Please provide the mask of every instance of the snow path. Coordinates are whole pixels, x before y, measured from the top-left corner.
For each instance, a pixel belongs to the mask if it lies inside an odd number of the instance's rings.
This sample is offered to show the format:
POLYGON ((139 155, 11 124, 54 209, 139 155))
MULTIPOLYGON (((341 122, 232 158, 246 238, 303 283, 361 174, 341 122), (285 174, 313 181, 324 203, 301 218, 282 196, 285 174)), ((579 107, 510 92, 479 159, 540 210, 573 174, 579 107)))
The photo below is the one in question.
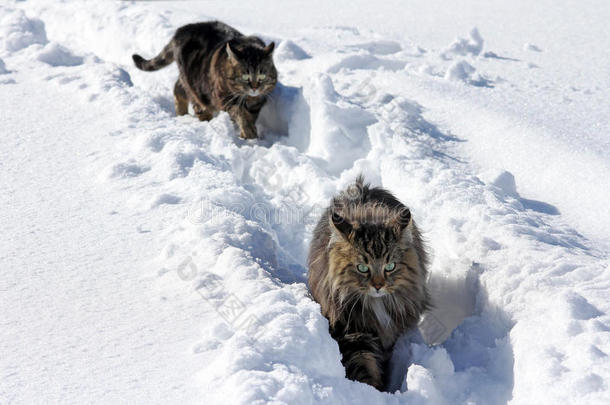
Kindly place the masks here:
MULTIPOLYGON (((488 403, 604 403, 608 398, 609 311, 610 269, 604 248, 583 237, 553 205, 521 197, 510 173, 500 170, 481 172, 479 147, 488 141, 474 137, 461 116, 490 83, 446 50, 425 54, 417 48, 348 27, 313 27, 284 37, 268 35, 279 43, 275 55, 282 83, 264 115, 265 141, 241 142, 225 113, 208 123, 174 117, 170 94, 175 67, 152 74, 137 71, 128 61, 133 50, 152 55, 158 48, 155 38, 168 38, 177 26, 193 19, 192 11, 164 4, 70 3, 51 8, 43 2, 17 3, 44 22, 44 27, 14 8, 0 8, 7 41, 1 55, 8 71, 0 81, 11 97, 2 99, 3 125, 14 136, 1 139, 11 157, 1 165, 13 181, 1 189, 7 211, 1 216, 14 238, 3 242, 3 258, 14 277, 2 280, 2 309, 7 312, 2 338, 0 399, 18 402, 122 401, 232 403, 488 403), (401 393, 387 394, 345 379, 337 347, 317 306, 306 295, 304 262, 311 231, 328 199, 363 171, 373 183, 388 187, 410 206, 434 253, 433 281, 473 294, 476 309, 440 347, 401 343, 399 354, 413 358, 401 393), (422 57, 430 65, 417 75, 412 64, 422 57), (77 15, 79 25, 66 28, 64 21, 77 15), (475 146, 464 148, 463 132, 475 146), (455 103, 457 114, 442 114, 455 103), (31 111, 42 111, 36 126, 31 111), (436 73, 446 69, 445 81, 436 73)), ((475 35, 448 48, 454 53, 479 52, 482 42, 475 35)), ((204 7, 195 19, 207 19, 204 7)), ((484 61, 467 59, 479 68, 484 61)))

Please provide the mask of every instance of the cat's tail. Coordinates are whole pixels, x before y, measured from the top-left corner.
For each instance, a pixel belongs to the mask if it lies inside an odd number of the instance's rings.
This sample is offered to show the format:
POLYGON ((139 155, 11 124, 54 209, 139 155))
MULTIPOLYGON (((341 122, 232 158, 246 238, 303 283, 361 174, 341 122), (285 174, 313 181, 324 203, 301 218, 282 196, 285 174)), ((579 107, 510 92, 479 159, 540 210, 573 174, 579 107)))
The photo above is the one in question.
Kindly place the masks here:
POLYGON ((132 55, 132 58, 137 68, 144 71, 155 71, 160 69, 170 64, 174 61, 174 41, 172 40, 166 45, 159 55, 149 60, 144 59, 143 57, 137 54, 132 55))

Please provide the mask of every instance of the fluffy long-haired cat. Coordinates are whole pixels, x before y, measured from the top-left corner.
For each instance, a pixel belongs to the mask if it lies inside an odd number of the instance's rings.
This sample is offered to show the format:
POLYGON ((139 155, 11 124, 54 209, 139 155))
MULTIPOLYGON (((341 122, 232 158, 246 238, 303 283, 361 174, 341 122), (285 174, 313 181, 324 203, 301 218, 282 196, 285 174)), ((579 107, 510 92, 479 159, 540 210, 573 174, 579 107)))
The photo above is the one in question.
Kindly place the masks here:
POLYGON ((217 21, 185 25, 179 28, 171 40, 158 55, 149 61, 136 54, 132 56, 135 64, 140 70, 151 71, 161 69, 176 60, 179 70, 179 77, 174 87, 176 115, 187 114, 189 101, 200 120, 210 120, 217 111, 226 111, 239 127, 241 138, 248 139, 257 138, 256 120, 260 111, 277 82, 277 73, 272 57, 274 42, 266 46, 262 40, 253 36, 245 36, 230 26, 217 21))
POLYGON ((308 257, 308 282, 313 297, 321 306, 323 315, 329 320, 331 336, 338 341, 347 378, 369 384, 380 390, 386 387, 388 376, 387 368, 394 344, 400 335, 417 325, 421 315, 431 305, 426 287, 427 258, 419 232, 407 207, 388 191, 365 184, 361 175, 355 183, 335 198, 320 219, 315 229, 308 257))

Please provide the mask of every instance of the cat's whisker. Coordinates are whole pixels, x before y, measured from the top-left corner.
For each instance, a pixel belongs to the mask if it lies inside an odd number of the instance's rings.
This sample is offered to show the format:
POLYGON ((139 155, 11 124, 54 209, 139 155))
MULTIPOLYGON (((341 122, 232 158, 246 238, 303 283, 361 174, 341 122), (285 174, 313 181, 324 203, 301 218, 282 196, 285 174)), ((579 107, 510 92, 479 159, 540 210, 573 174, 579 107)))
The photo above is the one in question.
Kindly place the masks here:
POLYGON ((354 299, 354 303, 351 308, 348 314, 347 323, 348 326, 350 323, 351 315, 353 311, 354 308, 358 302, 358 299, 354 299))
POLYGON ((227 100, 223 104, 223 108, 225 108, 225 109, 233 103, 233 101, 234 101, 240 97, 240 94, 236 93, 229 96, 227 100))

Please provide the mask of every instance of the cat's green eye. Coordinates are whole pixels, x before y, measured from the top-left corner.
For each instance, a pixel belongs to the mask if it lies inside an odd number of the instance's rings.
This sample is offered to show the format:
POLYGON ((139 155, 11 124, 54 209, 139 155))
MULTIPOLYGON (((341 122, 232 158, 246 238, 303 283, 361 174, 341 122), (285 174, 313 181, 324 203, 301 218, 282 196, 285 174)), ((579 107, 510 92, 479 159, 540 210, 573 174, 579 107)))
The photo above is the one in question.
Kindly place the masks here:
POLYGON ((369 267, 367 265, 363 264, 358 264, 357 266, 357 270, 362 273, 367 273, 369 271, 369 267))
POLYGON ((258 73, 257 78, 259 81, 265 80, 266 76, 265 74, 259 74, 258 73))
POLYGON ((395 268, 395 264, 396 263, 392 262, 385 265, 384 269, 386 272, 390 272, 394 270, 395 268))
POLYGON ((251 74, 243 74, 241 77, 241 79, 245 82, 249 81, 251 76, 249 75, 251 74))

